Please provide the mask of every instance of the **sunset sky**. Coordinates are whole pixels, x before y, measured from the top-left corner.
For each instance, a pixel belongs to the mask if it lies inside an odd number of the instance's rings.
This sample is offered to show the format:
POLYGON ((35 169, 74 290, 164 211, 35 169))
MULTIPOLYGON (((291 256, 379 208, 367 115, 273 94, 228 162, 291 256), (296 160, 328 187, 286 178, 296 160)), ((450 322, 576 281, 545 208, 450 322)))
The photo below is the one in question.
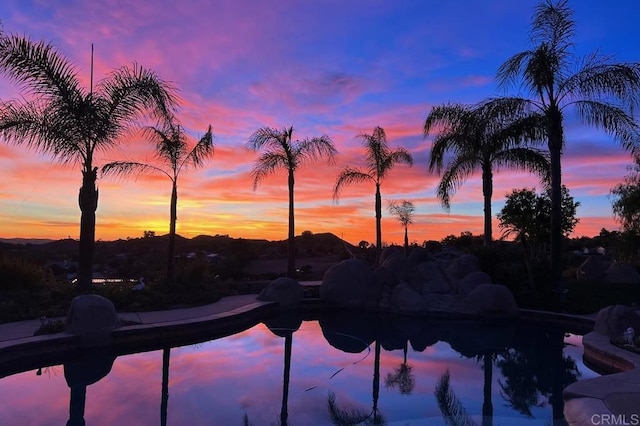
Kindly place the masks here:
MULTIPOLYGON (((257 156, 244 148, 247 139, 258 127, 294 127, 294 140, 329 134, 340 153, 334 166, 321 163, 303 165, 296 177, 296 231, 331 232, 351 242, 375 241, 373 185, 348 186, 337 204, 332 199, 332 187, 343 166, 361 166, 365 155, 357 134, 384 127, 391 147, 405 146, 415 156, 413 168, 398 164, 382 185, 383 202, 407 199, 416 205, 415 223, 409 227, 409 239, 420 242, 466 231, 482 234, 482 199, 480 175, 466 182, 452 199, 451 212, 444 211, 434 193, 439 177, 428 173, 426 165, 432 138, 423 139, 422 125, 432 106, 448 102, 475 103, 491 96, 519 93, 498 88, 495 81, 496 70, 507 58, 529 47, 529 24, 536 0, 401 0, 236 0, 155 1, 85 0, 1 0, 0 15, 4 31, 51 42, 73 62, 88 85, 92 42, 95 50, 95 80, 101 79, 112 69, 135 62, 152 70, 177 87, 182 101, 178 116, 195 142, 211 123, 215 137, 215 157, 203 168, 182 174, 179 181, 178 233, 186 237, 221 234, 245 238, 286 239, 287 220, 286 175, 271 175, 254 192, 249 173, 257 156)), ((78 238, 80 212, 76 201, 81 177, 80 166, 63 166, 24 148, 0 143, 0 237, 55 238, 78 238)), ((581 125, 572 110, 566 113, 566 148, 563 160, 563 180, 580 206, 577 213, 581 220, 574 235, 595 236, 601 228, 618 229, 611 213, 610 189, 622 181, 632 158, 604 133, 581 125)), ((170 181, 157 175, 135 179, 100 178, 96 238, 106 240, 142 236, 143 230, 152 230, 160 235, 168 232, 170 181)), ((579 55, 598 49, 620 61, 640 61, 640 4, 635 0, 599 1, 575 0, 571 3, 576 23, 575 48, 579 55)), ((505 194, 515 188, 539 186, 536 178, 523 173, 503 171, 494 175, 494 215, 503 207, 505 194)), ((115 160, 152 160, 152 145, 137 138, 100 157, 96 165, 115 160)), ((385 210, 383 214, 383 241, 401 242, 403 229, 385 210)), ((15 84, 0 76, 0 99, 7 100, 20 96, 15 84)), ((500 233, 495 220, 494 237, 500 233)))

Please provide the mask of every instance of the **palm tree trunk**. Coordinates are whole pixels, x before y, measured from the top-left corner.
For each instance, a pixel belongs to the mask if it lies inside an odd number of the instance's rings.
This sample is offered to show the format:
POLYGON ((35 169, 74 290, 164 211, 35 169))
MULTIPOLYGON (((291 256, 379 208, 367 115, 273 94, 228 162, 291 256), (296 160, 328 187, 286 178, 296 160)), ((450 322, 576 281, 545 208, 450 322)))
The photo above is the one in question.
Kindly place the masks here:
POLYGON ((375 346, 374 366, 373 387, 373 404, 372 408, 373 416, 373 423, 375 424, 376 420, 378 417, 378 405, 380 382, 380 357, 381 347, 380 343, 376 339, 375 346))
POLYGON ((289 197, 289 218, 288 241, 288 251, 287 272, 287 276, 294 279, 296 274, 295 265, 295 235, 294 212, 294 170, 289 169, 288 181, 289 197))
POLYGON ((173 284, 175 277, 175 264, 174 260, 175 250, 176 230, 177 214, 177 183, 175 177, 173 182, 170 206, 170 225, 168 249, 167 270, 167 275, 166 279, 168 284, 173 284))
POLYGON ((170 352, 170 348, 164 348, 163 351, 162 378, 162 386, 161 409, 161 426, 166 426, 167 422, 168 402, 169 394, 168 390, 169 386, 169 374, 170 352))
POLYGON ((408 256, 408 249, 409 245, 408 240, 408 227, 409 226, 405 225, 404 234, 404 252, 405 256, 408 256))
POLYGON ((562 279, 562 223, 561 160, 563 140, 562 119, 561 111, 556 106, 550 106, 548 114, 549 123, 548 136, 548 145, 550 157, 551 199, 550 250, 550 262, 551 282, 553 290, 558 296, 561 304, 564 291, 564 285, 562 279))
POLYGON ((288 425, 288 397, 290 377, 291 358, 292 350, 292 339, 293 333, 287 333, 285 340, 284 366, 283 379, 283 392, 281 409, 280 418, 280 425, 284 426, 288 425))
POLYGON ((382 237, 381 224, 382 206, 380 188, 380 183, 376 181, 375 207, 376 227, 376 264, 378 263, 380 254, 382 249, 382 237))
POLYGON ((483 357, 484 383, 483 388, 483 398, 482 413, 483 417, 482 426, 492 426, 493 422, 493 407, 491 399, 492 393, 492 369, 493 371, 492 357, 490 353, 485 353, 483 357))
POLYGON ((98 198, 98 191, 95 184, 97 177, 97 166, 92 169, 83 171, 83 182, 79 192, 79 205, 81 212, 79 249, 79 264, 78 291, 82 293, 88 293, 92 287, 93 258, 95 239, 95 233, 96 213, 98 198))
POLYGON ((493 190, 492 177, 492 172, 488 161, 483 166, 482 178, 483 186, 484 208, 484 231, 483 244, 485 248, 490 246, 492 242, 492 208, 491 203, 493 190))
POLYGON ((79 386, 70 388, 70 401, 69 418, 66 424, 68 426, 85 426, 85 421, 84 417, 86 402, 86 386, 79 386))

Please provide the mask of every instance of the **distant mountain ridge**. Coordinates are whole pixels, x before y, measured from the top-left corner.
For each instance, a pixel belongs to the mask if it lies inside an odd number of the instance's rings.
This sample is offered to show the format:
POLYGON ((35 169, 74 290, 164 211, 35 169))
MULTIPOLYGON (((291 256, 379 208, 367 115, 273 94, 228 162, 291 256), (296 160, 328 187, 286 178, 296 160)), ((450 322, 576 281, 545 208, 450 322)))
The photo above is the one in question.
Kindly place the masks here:
POLYGON ((0 238, 0 243, 14 244, 25 245, 30 244, 35 245, 46 244, 57 241, 53 239, 35 238, 0 238))

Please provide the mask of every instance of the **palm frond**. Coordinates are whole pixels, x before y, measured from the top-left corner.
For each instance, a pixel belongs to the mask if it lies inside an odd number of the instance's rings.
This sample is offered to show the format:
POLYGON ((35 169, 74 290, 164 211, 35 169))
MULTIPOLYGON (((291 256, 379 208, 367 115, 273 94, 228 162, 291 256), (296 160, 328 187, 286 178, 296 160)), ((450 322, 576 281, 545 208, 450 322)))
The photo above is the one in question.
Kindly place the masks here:
POLYGON ((203 165, 204 161, 214 155, 214 149, 212 129, 211 125, 209 125, 207 131, 194 146, 190 152, 185 157, 179 169, 181 169, 185 166, 199 167, 203 165))
POLYGON ((433 107, 425 120, 423 127, 423 135, 426 139, 432 130, 436 130, 435 128, 441 128, 439 133, 444 133, 451 129, 460 125, 463 121, 465 116, 468 111, 468 107, 457 103, 451 103, 433 107))
POLYGON ((163 80, 152 71, 133 63, 132 67, 124 66, 113 71, 96 85, 94 96, 103 100, 97 104, 102 105, 101 114, 105 123, 111 123, 108 134, 113 135, 119 135, 133 118, 146 113, 162 122, 172 122, 176 106, 179 100, 176 94, 176 89, 169 83, 163 80))
POLYGON ((106 176, 113 175, 117 177, 123 178, 132 174, 135 178, 146 174, 153 173, 163 174, 167 176, 171 179, 174 179, 171 175, 161 168, 149 164, 129 161, 114 161, 103 165, 101 168, 102 175, 106 176))
POLYGON ((576 99, 588 99, 609 100, 613 97, 626 107, 632 110, 640 105, 640 63, 609 63, 607 57, 601 57, 593 55, 585 65, 567 79, 561 89, 564 96, 576 99))
POLYGON ((254 190, 256 190, 259 183, 267 176, 282 168, 287 169, 289 164, 287 156, 281 152, 274 150, 269 150, 260 155, 260 156, 256 161, 255 165, 251 172, 254 190))
POLYGON ((246 144, 247 148, 253 151, 256 151, 266 147, 270 149, 277 148, 282 148, 290 142, 287 139, 287 129, 280 130, 268 127, 263 127, 258 129, 251 135, 246 144))
POLYGON ((497 172, 504 168, 516 169, 524 171, 531 171, 537 174, 543 183, 548 182, 550 178, 550 160, 547 152, 545 151, 524 147, 516 147, 500 151, 491 161, 497 172))
POLYGON ((522 70, 524 69, 525 65, 535 53, 532 51, 524 51, 514 55, 505 61, 499 68, 497 74, 498 87, 504 89, 510 88, 520 82, 522 70))
POLYGON ((362 182, 371 181, 375 183, 375 178, 370 174, 366 173, 354 168, 346 167, 339 175, 336 181, 333 191, 333 197, 334 201, 338 200, 343 187, 353 184, 362 183, 362 182))
POLYGON ((461 185, 481 167, 481 163, 478 162, 475 156, 460 155, 452 159, 452 160, 447 166, 442 176, 436 191, 437 196, 441 201, 443 207, 448 211, 450 208, 450 200, 453 195, 461 185))
POLYGON ((42 42, 35 42, 26 37, 15 35, 0 36, 0 72, 18 83, 23 91, 39 96, 44 96, 48 99, 55 99, 66 105, 76 104, 83 97, 83 92, 78 85, 79 80, 76 70, 72 64, 49 43, 42 42))
POLYGON ((382 160, 379 170, 379 181, 386 176, 386 175, 393 166, 397 164, 406 164, 412 167, 413 163, 413 157, 405 148, 401 147, 391 152, 384 158, 382 160))
POLYGON ((616 106, 603 102, 584 100, 573 103, 582 119, 586 124, 595 126, 601 128, 618 139, 624 148, 630 150, 634 155, 639 153, 640 145, 640 127, 636 121, 624 110, 616 106))
POLYGON ((376 126, 372 134, 362 133, 357 136, 362 142, 366 150, 367 166, 370 171, 374 174, 379 175, 381 164, 388 154, 388 149, 386 137, 386 134, 383 128, 376 126))
POLYGON ((323 136, 310 139, 305 139, 299 142, 295 145, 294 155, 293 156, 298 164, 306 160, 315 161, 325 157, 330 165, 334 165, 337 151, 331 139, 328 135, 323 135, 323 136))
POLYGON ((553 50, 560 52, 567 52, 572 45, 571 39, 574 34, 574 28, 575 24, 572 18, 572 11, 566 0, 552 1, 554 0, 546 0, 538 4, 534 13, 531 26, 532 30, 532 41, 537 44, 547 44, 551 46, 553 50))
POLYGON ((465 409, 453 390, 450 385, 450 374, 448 369, 441 377, 436 385, 434 393, 440 410, 447 425, 452 426, 471 426, 476 425, 471 418, 470 418, 465 409))
POLYGON ((339 426, 352 426, 357 425, 367 420, 370 416, 370 414, 358 409, 342 409, 337 406, 335 399, 335 394, 330 391, 327 400, 327 405, 331 420, 331 424, 339 426))

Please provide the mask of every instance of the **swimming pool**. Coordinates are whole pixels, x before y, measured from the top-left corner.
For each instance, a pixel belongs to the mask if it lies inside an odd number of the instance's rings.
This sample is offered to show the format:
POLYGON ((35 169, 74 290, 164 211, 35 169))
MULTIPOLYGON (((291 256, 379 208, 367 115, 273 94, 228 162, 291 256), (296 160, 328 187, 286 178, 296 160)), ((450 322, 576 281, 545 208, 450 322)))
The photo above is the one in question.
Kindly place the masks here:
POLYGON ((196 344, 115 357, 103 351, 83 359, 70 359, 61 365, 23 372, 0 379, 0 425, 37 425, 81 424, 82 417, 88 425, 267 425, 276 424, 305 425, 348 424, 347 420, 361 420, 362 424, 435 425, 447 424, 546 425, 562 419, 562 389, 573 381, 598 376, 582 364, 581 337, 553 325, 509 320, 497 320, 493 322, 435 320, 349 312, 330 312, 310 318, 294 313, 273 317, 238 334, 196 344), (443 416, 455 414, 454 423, 446 423, 443 416))

